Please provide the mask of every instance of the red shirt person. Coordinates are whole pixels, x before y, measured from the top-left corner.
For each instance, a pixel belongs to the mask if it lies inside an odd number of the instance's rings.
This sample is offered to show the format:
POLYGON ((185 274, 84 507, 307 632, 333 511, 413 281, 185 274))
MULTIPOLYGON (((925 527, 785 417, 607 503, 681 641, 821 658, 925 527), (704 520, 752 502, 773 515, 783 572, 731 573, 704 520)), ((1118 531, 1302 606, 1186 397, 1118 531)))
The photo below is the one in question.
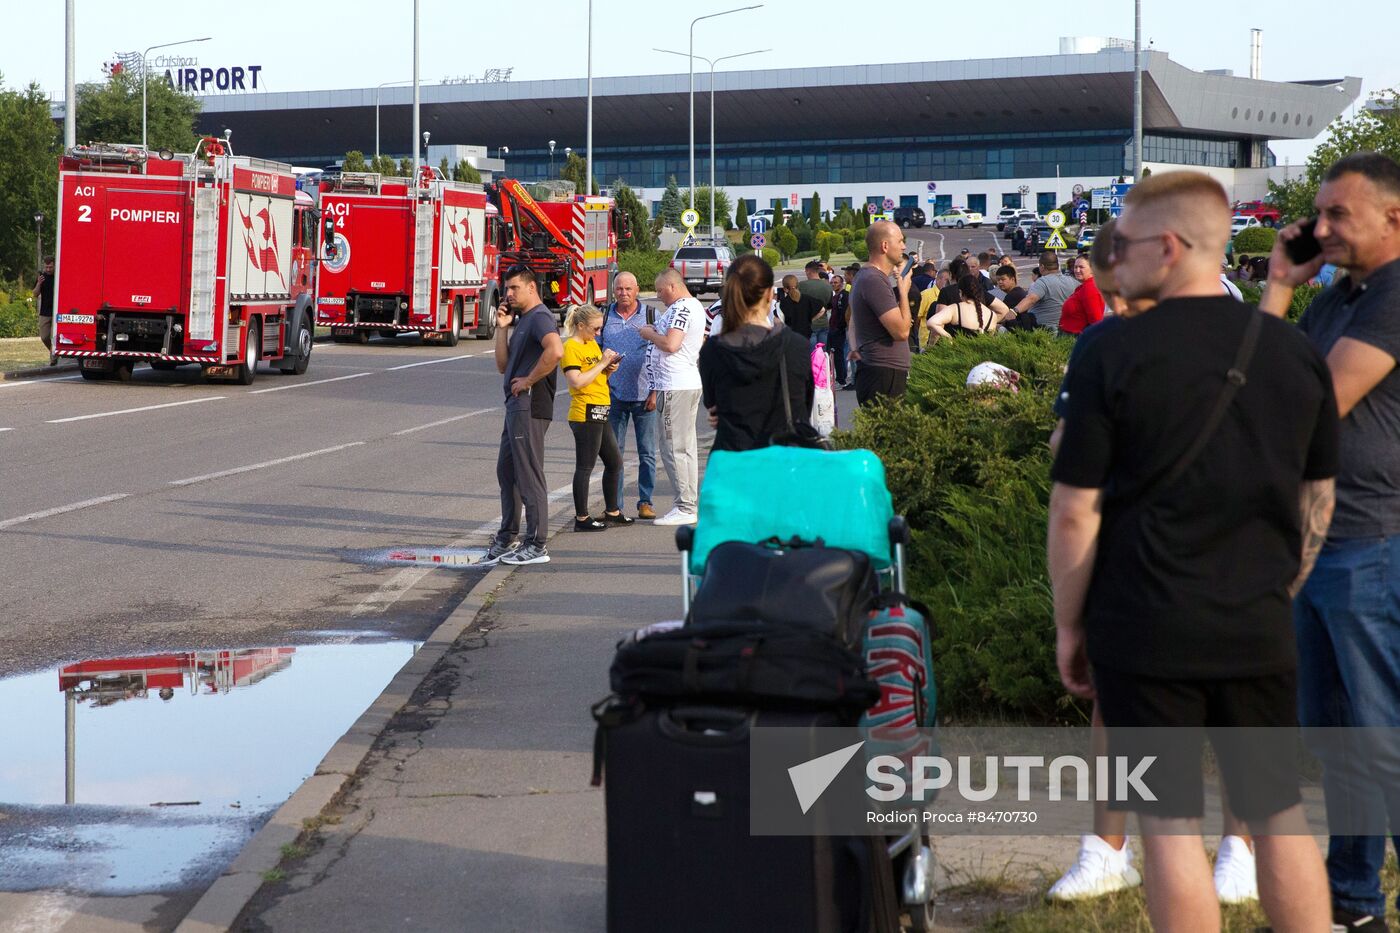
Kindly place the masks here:
POLYGON ((1090 326, 1102 320, 1105 308, 1105 302, 1094 281, 1090 264, 1086 257, 1081 256, 1075 259, 1071 270, 1072 275, 1082 283, 1069 298, 1065 300, 1059 325, 1059 331, 1077 336, 1090 326))

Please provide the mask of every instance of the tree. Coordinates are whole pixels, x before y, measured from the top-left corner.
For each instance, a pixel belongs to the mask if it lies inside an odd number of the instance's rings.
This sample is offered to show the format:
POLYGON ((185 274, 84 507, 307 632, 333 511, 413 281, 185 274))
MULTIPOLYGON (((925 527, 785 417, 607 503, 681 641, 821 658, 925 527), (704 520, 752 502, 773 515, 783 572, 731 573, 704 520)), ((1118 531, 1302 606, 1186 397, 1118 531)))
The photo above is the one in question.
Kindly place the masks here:
POLYGON ((597 194, 599 190, 596 179, 592 181, 591 187, 585 185, 585 178, 587 171, 586 160, 576 152, 570 152, 559 170, 559 179, 573 181, 576 193, 586 193, 597 194))
POLYGON ((1326 140, 1317 147, 1309 158, 1301 176, 1279 184, 1269 182, 1270 199, 1279 209, 1285 221, 1312 215, 1315 211, 1313 203, 1323 177, 1330 166, 1344 156, 1360 151, 1375 151, 1400 161, 1400 109, 1400 92, 1390 88, 1378 100, 1389 106, 1374 110, 1360 110, 1351 119, 1339 118, 1328 127, 1326 140))
POLYGON ((414 160, 408 157, 404 157, 399 160, 398 167, 398 174, 405 178, 412 178, 414 171, 414 160))
POLYGON ((454 174, 455 180, 469 183, 482 184, 482 177, 479 171, 473 166, 465 160, 461 160, 457 164, 454 174))
POLYGON ((806 216, 799 212, 793 212, 787 226, 795 236, 798 251, 804 252, 814 249, 814 232, 806 216))
POLYGON ((448 159, 445 155, 440 159, 439 170, 443 178, 450 180, 454 177, 453 176, 448 159))
POLYGON ((681 195, 676 178, 673 174, 668 180, 660 205, 659 215, 664 225, 677 229, 681 228, 681 214, 685 209, 685 203, 681 195))
POLYGON ((851 229, 856 225, 856 221, 853 210, 847 205, 843 205, 832 220, 832 227, 835 229, 851 229))
POLYGON ((374 157, 370 162, 368 170, 379 174, 386 177, 394 177, 397 173, 397 165, 392 157, 382 154, 374 157))
POLYGON ((650 213, 648 208, 628 185, 620 178, 614 183, 614 198, 618 207, 625 213, 632 233, 632 239, 626 248, 630 251, 652 251, 656 249, 656 239, 651 230, 650 213))
POLYGON ((870 212, 864 207, 857 212, 858 225, 860 229, 866 229, 869 227, 870 217, 870 212))
POLYGON ((781 201, 775 201, 774 208, 773 225, 775 228, 784 224, 784 209, 781 201))
MULTIPOLYGON (((694 197, 695 209, 700 216, 700 220, 697 224, 697 230, 708 232, 711 226, 709 214, 710 210, 710 190, 708 185, 696 188, 694 197)), ((716 188, 715 193, 715 206, 716 224, 723 226, 727 220, 731 209, 730 199, 726 191, 716 188)))
POLYGON ((796 234, 788 226, 775 226, 772 230, 768 241, 778 249, 785 260, 798 251, 798 242, 796 234))
MULTIPOLYGON (((82 84, 77 87, 76 136, 79 142, 140 143, 142 136, 142 81, 138 71, 121 71, 104 82, 82 84)), ((148 81, 146 110, 148 147, 152 150, 168 149, 177 152, 192 152, 198 139, 194 125, 201 108, 199 100, 192 95, 176 90, 160 76, 148 81)))
POLYGON ((35 273, 35 213, 43 213, 46 219, 42 227, 43 249, 52 251, 57 199, 57 164, 61 149, 60 131, 50 115, 48 99, 36 83, 21 90, 6 89, 0 74, 0 152, 7 153, 0 161, 0 279, 18 277, 24 272, 35 273))
POLYGON ((342 170, 346 172, 365 172, 369 170, 363 152, 356 150, 352 150, 346 153, 343 161, 342 170))
POLYGON ((822 220, 821 211, 821 201, 819 192, 814 191, 811 201, 811 208, 809 218, 809 222, 814 229, 822 220))
POLYGON ((737 205, 734 224, 740 230, 747 230, 749 226, 747 199, 740 196, 737 200, 737 205))

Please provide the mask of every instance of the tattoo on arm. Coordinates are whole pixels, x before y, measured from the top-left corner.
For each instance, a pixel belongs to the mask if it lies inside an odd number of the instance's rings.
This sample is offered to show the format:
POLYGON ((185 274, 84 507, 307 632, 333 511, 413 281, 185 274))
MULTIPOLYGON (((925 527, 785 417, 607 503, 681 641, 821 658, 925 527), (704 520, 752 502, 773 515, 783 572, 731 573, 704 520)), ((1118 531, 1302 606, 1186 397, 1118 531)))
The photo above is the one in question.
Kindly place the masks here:
POLYGON ((1302 548, 1299 572, 1289 589, 1289 596, 1295 596, 1301 590, 1312 570, 1326 538, 1335 503, 1335 479, 1305 481, 1300 488, 1300 513, 1302 521, 1302 548))

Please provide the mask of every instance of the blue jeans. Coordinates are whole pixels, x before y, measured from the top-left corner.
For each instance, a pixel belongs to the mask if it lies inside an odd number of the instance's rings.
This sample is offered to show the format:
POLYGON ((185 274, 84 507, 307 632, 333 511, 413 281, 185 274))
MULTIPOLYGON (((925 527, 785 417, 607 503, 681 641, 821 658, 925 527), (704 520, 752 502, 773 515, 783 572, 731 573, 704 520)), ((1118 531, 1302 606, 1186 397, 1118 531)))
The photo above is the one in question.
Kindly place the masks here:
MULTIPOLYGON (((609 423, 616 439, 618 448, 625 461, 627 431, 629 418, 634 426, 639 457, 638 482, 638 504, 651 504, 655 480, 656 464, 656 411, 647 411, 645 401, 620 401, 614 400, 611 405, 609 423)), ((618 502, 622 503, 625 478, 625 471, 618 478, 618 502)))
MULTIPOLYGON (((1299 660, 1299 721, 1305 727, 1392 727, 1400 725, 1400 536, 1328 541, 1293 608, 1299 660)), ((1366 814, 1365 825, 1381 825, 1387 810, 1393 827, 1400 826, 1400 799, 1382 789, 1399 787, 1400 766, 1392 749, 1371 747, 1346 754, 1331 742, 1331 754, 1319 750, 1324 766, 1324 791, 1329 813, 1366 814)), ((1386 836, 1334 835, 1329 838, 1327 869, 1333 905, 1355 912, 1383 917, 1386 905, 1378 877, 1385 858, 1386 836)))

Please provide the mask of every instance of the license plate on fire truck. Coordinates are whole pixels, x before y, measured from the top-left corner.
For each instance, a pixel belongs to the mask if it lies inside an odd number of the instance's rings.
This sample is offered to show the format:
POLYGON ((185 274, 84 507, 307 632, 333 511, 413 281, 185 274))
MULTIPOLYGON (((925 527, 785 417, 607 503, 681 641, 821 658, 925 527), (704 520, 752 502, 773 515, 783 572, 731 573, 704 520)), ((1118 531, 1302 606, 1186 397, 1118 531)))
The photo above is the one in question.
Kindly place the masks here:
POLYGON ((83 369, 94 370, 106 370, 108 363, 103 359, 92 358, 82 360, 81 365, 83 369))
POLYGON ((235 374, 235 367, 227 365, 213 365, 205 367, 204 371, 207 376, 231 376, 235 374))

